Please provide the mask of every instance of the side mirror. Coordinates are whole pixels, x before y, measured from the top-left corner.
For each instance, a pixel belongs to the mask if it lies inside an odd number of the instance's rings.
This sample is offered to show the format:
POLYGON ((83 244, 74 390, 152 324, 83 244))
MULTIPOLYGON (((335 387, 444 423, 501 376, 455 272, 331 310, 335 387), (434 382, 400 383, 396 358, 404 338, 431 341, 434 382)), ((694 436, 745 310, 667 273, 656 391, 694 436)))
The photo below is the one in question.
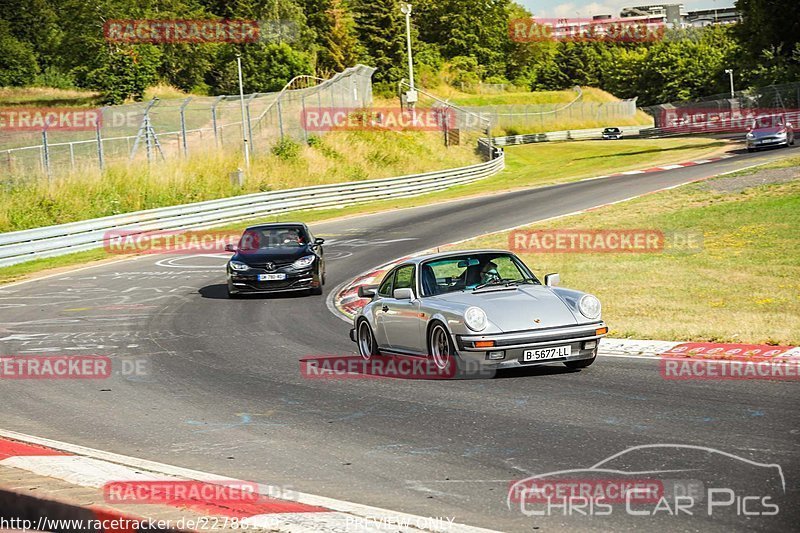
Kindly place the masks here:
POLYGON ((560 275, 557 273, 550 273, 545 276, 545 285, 547 286, 551 286, 555 287, 560 285, 560 275))
POLYGON ((410 288, 400 288, 394 290, 393 293, 394 298, 400 300, 414 300, 414 291, 410 288))
POLYGON ((322 245, 325 241, 325 239, 321 238, 315 238, 314 243, 316 245, 322 245))
POLYGON ((226 252, 235 252, 237 251, 237 247, 235 245, 231 244, 226 244, 224 248, 226 252))
POLYGON ((357 293, 360 298, 373 298, 377 292, 377 288, 374 286, 366 286, 362 285, 358 287, 357 293))

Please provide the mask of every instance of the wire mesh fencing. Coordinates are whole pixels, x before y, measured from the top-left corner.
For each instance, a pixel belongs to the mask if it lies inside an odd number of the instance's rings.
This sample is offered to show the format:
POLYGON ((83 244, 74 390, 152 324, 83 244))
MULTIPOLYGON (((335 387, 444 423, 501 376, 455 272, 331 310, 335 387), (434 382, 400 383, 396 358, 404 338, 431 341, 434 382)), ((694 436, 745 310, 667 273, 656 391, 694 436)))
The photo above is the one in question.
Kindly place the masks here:
POLYGON ((183 99, 155 99, 145 102, 105 107, 91 111, 97 115, 96 123, 66 128, 48 121, 60 111, 51 112, 40 128, 0 127, 0 168, 4 168, 7 176, 19 178, 51 177, 60 173, 80 171, 85 168, 103 169, 106 165, 125 161, 154 163, 219 150, 242 150, 246 141, 250 153, 265 152, 285 137, 297 141, 307 141, 309 134, 302 124, 303 111, 310 107, 369 107, 372 102, 372 67, 356 65, 326 80, 310 76, 297 76, 279 92, 209 97, 194 96, 183 99))
POLYGON ((656 128, 682 132, 686 131, 699 133, 708 132, 744 131, 753 119, 760 116, 780 115, 794 120, 795 128, 800 117, 800 82, 795 82, 764 87, 719 94, 697 99, 665 103, 641 108, 653 117, 656 128))
POLYGON ((498 155, 492 143, 491 130, 492 125, 490 120, 481 113, 477 113, 467 108, 455 105, 435 95, 417 87, 413 88, 418 100, 411 106, 407 103, 405 95, 412 90, 410 85, 406 80, 402 80, 398 86, 402 104, 407 107, 414 109, 417 113, 426 113, 432 111, 437 118, 439 126, 437 130, 441 132, 442 141, 445 146, 463 145, 473 145, 485 160, 494 159, 498 155))

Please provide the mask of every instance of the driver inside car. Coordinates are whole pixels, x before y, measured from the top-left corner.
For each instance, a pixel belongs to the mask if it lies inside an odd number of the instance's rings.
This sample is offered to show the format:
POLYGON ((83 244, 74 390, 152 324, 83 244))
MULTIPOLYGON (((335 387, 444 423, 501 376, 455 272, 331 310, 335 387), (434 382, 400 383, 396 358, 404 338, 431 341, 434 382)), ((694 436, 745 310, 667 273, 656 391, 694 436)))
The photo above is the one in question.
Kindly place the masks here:
POLYGON ((480 284, 501 280, 501 277, 497 269, 497 265, 493 262, 489 261, 482 267, 481 272, 480 284))

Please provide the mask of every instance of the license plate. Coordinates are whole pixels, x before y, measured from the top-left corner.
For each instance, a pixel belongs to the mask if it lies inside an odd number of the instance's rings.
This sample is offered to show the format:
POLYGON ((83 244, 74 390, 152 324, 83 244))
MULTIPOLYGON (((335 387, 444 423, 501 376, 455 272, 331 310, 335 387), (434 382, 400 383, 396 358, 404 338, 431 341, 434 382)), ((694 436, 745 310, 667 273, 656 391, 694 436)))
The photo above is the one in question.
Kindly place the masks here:
POLYGON ((272 274, 258 274, 258 281, 272 281, 283 280, 287 277, 285 273, 276 273, 272 274))
POLYGON ((571 345, 564 346, 536 349, 524 350, 522 360, 527 362, 532 361, 538 361, 566 357, 571 355, 571 345))

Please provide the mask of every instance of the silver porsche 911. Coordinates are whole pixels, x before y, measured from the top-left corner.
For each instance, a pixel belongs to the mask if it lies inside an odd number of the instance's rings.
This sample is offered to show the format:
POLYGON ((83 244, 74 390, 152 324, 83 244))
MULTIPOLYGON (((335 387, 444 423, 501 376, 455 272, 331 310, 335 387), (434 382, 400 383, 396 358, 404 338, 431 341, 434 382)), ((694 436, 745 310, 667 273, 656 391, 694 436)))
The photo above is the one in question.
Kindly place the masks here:
POLYGON ((384 353, 430 357, 438 369, 454 365, 459 369, 495 369, 561 362, 570 368, 583 368, 592 364, 596 358, 599 341, 608 331, 601 317, 601 304, 596 297, 582 292, 558 287, 559 274, 548 274, 542 283, 518 257, 508 251, 496 250, 476 250, 434 254, 410 259, 390 269, 378 287, 360 287, 359 295, 372 300, 356 314, 350 334, 363 358, 368 359, 384 353))

